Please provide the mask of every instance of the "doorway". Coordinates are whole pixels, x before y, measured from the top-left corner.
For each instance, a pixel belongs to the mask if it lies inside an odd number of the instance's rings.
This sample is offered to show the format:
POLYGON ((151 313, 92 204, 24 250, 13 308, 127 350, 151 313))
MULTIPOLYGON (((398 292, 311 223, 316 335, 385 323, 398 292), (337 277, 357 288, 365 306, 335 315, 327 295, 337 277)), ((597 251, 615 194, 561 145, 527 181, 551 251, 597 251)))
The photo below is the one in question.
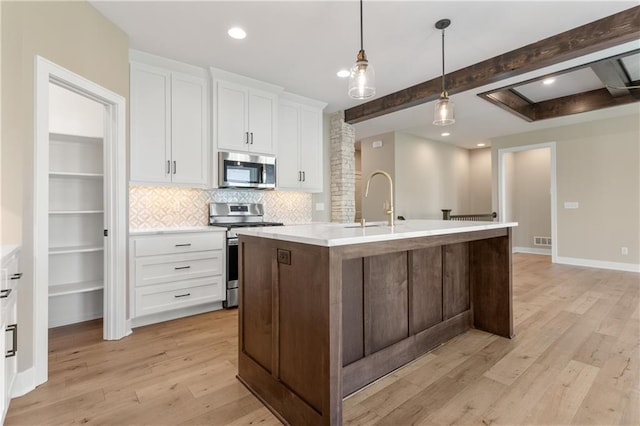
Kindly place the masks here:
POLYGON ((520 234, 514 234, 514 248, 519 251, 526 251, 532 253, 546 254, 550 251, 553 263, 557 262, 557 231, 556 142, 546 143, 498 149, 498 184, 499 216, 500 220, 522 222, 520 227, 515 230, 520 234), (548 233, 551 235, 535 235, 548 233))
MULTIPOLYGON (((77 209, 85 212, 80 215, 75 211, 70 216, 82 216, 89 226, 101 228, 100 243, 96 240, 88 246, 95 251, 99 244, 104 257, 102 310, 104 315, 103 326, 103 339, 108 340, 118 340, 131 332, 126 320, 127 193, 126 172, 126 134, 125 101, 123 97, 108 90, 41 57, 36 57, 35 118, 35 151, 33 204, 34 230, 33 236, 34 258, 33 324, 34 344, 34 367, 30 377, 24 378, 26 388, 32 388, 48 380, 48 345, 50 278, 50 268, 56 268, 50 261, 51 253, 49 240, 56 237, 54 225, 50 229, 51 210, 56 210, 52 203, 62 201, 54 197, 56 189, 52 187, 50 180, 53 175, 71 180, 84 180, 99 179, 104 192, 99 209, 94 206, 77 209), (61 165, 53 160, 60 152, 50 150, 51 133, 49 105, 52 87, 62 88, 102 106, 104 119, 101 143, 102 156, 98 161, 102 163, 101 172, 91 171, 69 170, 56 173, 52 168, 52 164, 61 165), (95 223, 99 214, 103 218, 95 223)), ((84 149, 96 151, 95 146, 86 145, 84 149)), ((65 213, 55 213, 59 217, 65 213)), ((94 288, 85 287, 93 292, 94 288)), ((81 184, 78 190, 82 194, 81 184)))

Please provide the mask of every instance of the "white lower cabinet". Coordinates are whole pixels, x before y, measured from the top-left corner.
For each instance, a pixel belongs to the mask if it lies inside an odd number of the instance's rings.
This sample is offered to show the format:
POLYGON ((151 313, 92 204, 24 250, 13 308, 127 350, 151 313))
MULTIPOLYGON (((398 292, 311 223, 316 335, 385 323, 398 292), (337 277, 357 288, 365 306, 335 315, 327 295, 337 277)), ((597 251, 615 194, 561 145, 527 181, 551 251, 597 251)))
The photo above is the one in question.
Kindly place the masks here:
POLYGON ((220 303, 225 297, 226 262, 225 257, 226 233, 217 231, 185 232, 178 231, 169 233, 135 235, 131 237, 130 250, 131 313, 136 326, 192 314, 192 310, 186 309, 202 305, 200 311, 212 310, 221 307, 220 303), (185 311, 182 316, 180 310, 185 311))
POLYGON ((2 278, 0 298, 0 325, 4 333, 4 337, 0 339, 0 355, 3 357, 0 363, 0 388, 2 392, 0 399, 0 407, 2 415, 0 424, 4 423, 4 421, 12 395, 14 382, 17 375, 18 335, 17 314, 17 294, 19 281, 22 275, 19 271, 18 248, 3 256, 1 272, 2 278))

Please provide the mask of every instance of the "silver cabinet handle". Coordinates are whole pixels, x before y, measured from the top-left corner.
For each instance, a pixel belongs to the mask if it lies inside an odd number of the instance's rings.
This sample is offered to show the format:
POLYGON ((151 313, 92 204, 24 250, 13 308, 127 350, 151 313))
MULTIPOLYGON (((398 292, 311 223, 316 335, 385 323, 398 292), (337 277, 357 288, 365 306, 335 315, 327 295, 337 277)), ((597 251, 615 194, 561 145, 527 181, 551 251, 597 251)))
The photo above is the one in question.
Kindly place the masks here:
POLYGON ((190 266, 183 266, 179 267, 174 267, 175 270, 179 270, 190 269, 190 266))
POLYGON ((302 179, 302 173, 300 170, 298 173, 298 181, 300 182, 302 179))
POLYGON ((174 160, 173 163, 173 174, 175 175, 177 171, 177 161, 174 160))
POLYGON ((16 356, 18 343, 17 340, 17 324, 11 324, 6 327, 5 331, 7 332, 11 332, 13 333, 12 340, 12 349, 6 351, 5 357, 8 358, 16 356))
POLYGON ((306 173, 304 170, 302 173, 302 180, 303 182, 306 181, 306 173))
POLYGON ((13 289, 4 289, 0 290, 0 299, 5 298, 7 298, 10 294, 12 290, 13 289))
POLYGON ((10 278, 10 280, 16 280, 21 279, 21 278, 23 274, 24 273, 17 273, 13 274, 10 278))
POLYGON ((187 294, 175 295, 174 294, 174 298, 179 298, 186 297, 192 295, 189 293, 185 293, 187 294))
POLYGON ((191 243, 187 243, 183 244, 176 244, 175 247, 190 247, 191 245, 191 243))
POLYGON ((249 144, 249 132, 245 132, 245 144, 249 144))
POLYGON ((167 169, 166 174, 170 174, 171 172, 171 164, 170 160, 167 160, 167 169))
POLYGON ((252 146, 254 142, 253 140, 254 136, 252 131, 250 134, 250 143, 252 146))

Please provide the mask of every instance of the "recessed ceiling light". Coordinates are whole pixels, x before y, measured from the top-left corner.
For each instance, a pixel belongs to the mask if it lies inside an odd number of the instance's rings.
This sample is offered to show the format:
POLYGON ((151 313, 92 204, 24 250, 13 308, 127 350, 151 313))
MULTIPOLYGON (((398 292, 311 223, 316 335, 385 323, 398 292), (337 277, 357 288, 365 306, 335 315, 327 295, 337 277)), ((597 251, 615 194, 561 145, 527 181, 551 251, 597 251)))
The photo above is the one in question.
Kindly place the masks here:
POLYGON ((337 72, 337 76, 341 78, 345 78, 350 76, 350 71, 346 69, 342 69, 337 72))
POLYGON ((442 135, 440 136, 445 137, 450 136, 450 133, 448 132, 444 132, 440 134, 442 135))
POLYGON ((477 147, 484 147, 487 145, 484 143, 479 143, 478 142, 477 147))
POLYGON ((544 79, 543 82, 544 85, 549 85, 554 83, 555 82, 555 78, 546 78, 548 79, 544 79))
POLYGON ((236 39, 240 40, 245 38, 246 37, 246 33, 242 28, 238 27, 233 27, 228 30, 228 35, 233 38, 236 39))

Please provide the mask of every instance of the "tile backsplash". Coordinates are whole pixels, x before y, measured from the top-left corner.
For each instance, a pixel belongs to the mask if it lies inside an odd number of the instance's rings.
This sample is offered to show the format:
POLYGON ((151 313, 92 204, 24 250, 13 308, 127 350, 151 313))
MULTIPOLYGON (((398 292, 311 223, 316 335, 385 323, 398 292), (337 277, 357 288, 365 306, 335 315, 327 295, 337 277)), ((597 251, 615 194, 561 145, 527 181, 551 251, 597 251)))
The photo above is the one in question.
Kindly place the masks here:
POLYGON ((309 223, 312 219, 312 197, 310 193, 296 192, 222 189, 212 190, 206 190, 187 188, 135 186, 129 186, 129 220, 131 229, 155 228, 160 227, 200 226, 208 224, 208 202, 238 202, 263 203, 265 211, 265 220, 281 222, 289 224, 309 223))

